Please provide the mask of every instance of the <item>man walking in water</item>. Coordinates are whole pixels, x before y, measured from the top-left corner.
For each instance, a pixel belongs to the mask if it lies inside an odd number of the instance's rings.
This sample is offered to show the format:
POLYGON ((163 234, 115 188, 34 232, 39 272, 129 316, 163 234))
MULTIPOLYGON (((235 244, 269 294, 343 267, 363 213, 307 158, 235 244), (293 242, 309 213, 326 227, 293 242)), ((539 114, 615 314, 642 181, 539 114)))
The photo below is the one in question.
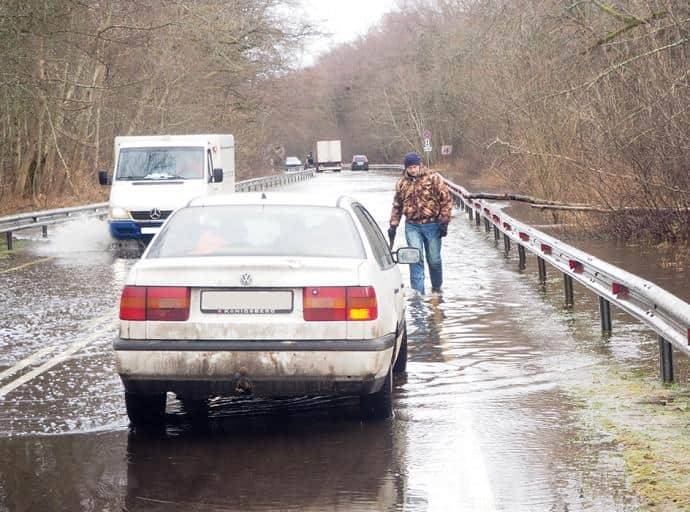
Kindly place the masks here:
POLYGON ((421 166, 421 158, 416 152, 409 152, 404 157, 404 174, 396 183, 388 233, 392 245, 402 215, 406 216, 405 233, 407 243, 411 246, 419 249, 421 254, 420 261, 410 267, 411 287, 423 295, 425 275, 424 255, 427 259, 432 287, 432 293, 440 293, 442 284, 441 238, 446 236, 452 208, 452 200, 450 192, 439 174, 421 166))

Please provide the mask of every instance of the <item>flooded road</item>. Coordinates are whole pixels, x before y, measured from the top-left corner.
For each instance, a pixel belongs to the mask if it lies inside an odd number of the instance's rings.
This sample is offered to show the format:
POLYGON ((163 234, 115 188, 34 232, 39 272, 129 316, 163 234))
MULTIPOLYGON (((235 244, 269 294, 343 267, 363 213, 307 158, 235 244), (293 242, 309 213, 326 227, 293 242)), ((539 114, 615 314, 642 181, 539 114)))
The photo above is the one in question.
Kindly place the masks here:
MULTIPOLYGON (((157 432, 129 432, 121 384, 114 370, 111 341, 116 331, 119 294, 132 260, 113 259, 104 249, 106 225, 94 220, 64 227, 47 243, 36 242, 24 251, 0 257, 0 416, 0 511, 52 510, 204 511, 249 510, 527 510, 531 511, 638 510, 639 502, 624 476, 624 464, 616 441, 587 422, 587 408, 577 391, 614 363, 653 371, 657 360, 655 335, 622 314, 614 316, 614 333, 605 339, 600 332, 596 298, 577 288, 575 309, 563 308, 562 276, 551 270, 546 287, 539 288, 535 261, 519 272, 515 253, 507 257, 494 246, 493 238, 457 211, 443 246, 444 296, 408 297, 409 364, 406 376, 395 381, 394 419, 382 422, 360 422, 356 400, 308 398, 285 401, 217 399, 206 422, 189 421, 174 398, 169 400, 165 428, 157 432)), ((395 177, 382 173, 325 174, 282 190, 309 193, 340 192, 357 197, 386 228, 395 177)), ((687 361, 677 361, 681 380, 687 375, 687 361)), ((608 260, 605 246, 593 253, 608 260)))

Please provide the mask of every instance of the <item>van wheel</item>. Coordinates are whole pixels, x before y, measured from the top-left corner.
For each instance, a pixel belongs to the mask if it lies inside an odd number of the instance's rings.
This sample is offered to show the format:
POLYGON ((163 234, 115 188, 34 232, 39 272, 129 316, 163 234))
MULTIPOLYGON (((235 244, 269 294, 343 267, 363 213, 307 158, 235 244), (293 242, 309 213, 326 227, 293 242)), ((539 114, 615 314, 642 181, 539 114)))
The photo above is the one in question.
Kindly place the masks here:
POLYGON ((162 422, 165 413, 166 401, 166 393, 161 393, 149 394, 141 393, 125 392, 125 400, 127 413, 131 423, 134 425, 158 424, 162 422))
POLYGON ((398 374, 405 373, 406 369, 408 354, 407 356, 408 348, 407 336, 406 327, 406 323, 403 323, 403 334, 402 338, 401 345, 398 355, 393 368, 393 373, 398 374))
POLYGON ((386 377, 382 387, 379 391, 374 393, 360 396, 360 413, 362 418, 366 419, 381 420, 392 417, 392 366, 390 366, 386 377))

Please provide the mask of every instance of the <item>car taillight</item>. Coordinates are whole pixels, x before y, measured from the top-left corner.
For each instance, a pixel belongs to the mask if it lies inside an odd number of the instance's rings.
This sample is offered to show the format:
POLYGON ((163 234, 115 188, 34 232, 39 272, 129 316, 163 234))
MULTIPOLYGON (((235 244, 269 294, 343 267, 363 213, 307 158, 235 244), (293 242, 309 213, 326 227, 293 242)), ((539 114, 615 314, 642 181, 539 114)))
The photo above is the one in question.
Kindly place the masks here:
POLYGON ((373 320, 377 318, 377 304, 376 295, 373 287, 347 287, 347 319, 353 321, 373 320))
POLYGON ((150 287, 147 289, 146 312, 146 320, 171 321, 185 321, 189 318, 190 295, 190 289, 185 287, 150 287))
POLYGON ((346 320, 346 287, 306 287, 303 292, 303 308, 305 321, 342 321, 346 320))
POLYGON ((122 293, 120 307, 120 319, 135 321, 185 321, 189 318, 190 300, 190 289, 186 287, 148 287, 126 286, 122 293))
POLYGON ((123 290, 121 297, 120 308, 120 319, 125 320, 131 320, 140 321, 146 319, 146 287, 126 286, 123 290))
POLYGON ((354 321, 373 320, 377 318, 377 301, 373 287, 306 287, 303 293, 303 313, 305 321, 354 321))

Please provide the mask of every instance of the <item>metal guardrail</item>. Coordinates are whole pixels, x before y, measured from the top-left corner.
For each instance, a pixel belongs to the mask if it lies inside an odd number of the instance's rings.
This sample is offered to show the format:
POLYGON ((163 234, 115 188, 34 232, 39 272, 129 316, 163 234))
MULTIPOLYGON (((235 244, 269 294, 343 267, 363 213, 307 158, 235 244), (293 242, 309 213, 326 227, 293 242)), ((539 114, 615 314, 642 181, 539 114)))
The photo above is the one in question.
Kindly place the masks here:
POLYGON ((43 237, 47 237, 47 229, 49 225, 61 223, 78 218, 107 215, 108 203, 98 203, 82 206, 48 210, 13 215, 4 217, 0 217, 0 233, 6 233, 7 248, 13 250, 13 232, 31 228, 42 227, 43 237))
MULTIPOLYGON (((8 250, 13 250, 13 232, 32 228, 43 227, 43 238, 48 236, 47 229, 49 225, 62 223, 79 218, 107 215, 108 202, 80 206, 18 214, 4 217, 0 217, 0 233, 5 233, 8 250)), ((236 182, 235 187, 236 192, 243 192, 266 189, 272 187, 304 180, 314 176, 313 170, 307 170, 292 173, 251 179, 236 182)))
POLYGON ((245 180, 236 183, 235 188, 235 192, 244 192, 264 190, 272 187, 296 182, 305 180, 314 176, 314 169, 308 169, 308 170, 289 172, 282 174, 245 180))
POLYGON ((481 226, 483 221, 486 232, 492 231, 498 244, 502 234, 505 251, 509 253, 512 243, 518 247, 520 268, 525 268, 526 250, 536 255, 539 269, 539 279, 543 284, 546 280, 546 261, 564 274, 565 300, 567 305, 572 306, 574 302, 573 289, 573 280, 578 282, 599 297, 602 331, 610 333, 612 326, 610 308, 611 303, 646 325, 659 336, 661 378, 667 382, 673 381, 673 358, 671 346, 690 357, 690 305, 659 286, 586 253, 511 217, 488 202, 469 198, 469 193, 465 188, 443 178, 457 202, 467 214, 470 220, 481 226))

